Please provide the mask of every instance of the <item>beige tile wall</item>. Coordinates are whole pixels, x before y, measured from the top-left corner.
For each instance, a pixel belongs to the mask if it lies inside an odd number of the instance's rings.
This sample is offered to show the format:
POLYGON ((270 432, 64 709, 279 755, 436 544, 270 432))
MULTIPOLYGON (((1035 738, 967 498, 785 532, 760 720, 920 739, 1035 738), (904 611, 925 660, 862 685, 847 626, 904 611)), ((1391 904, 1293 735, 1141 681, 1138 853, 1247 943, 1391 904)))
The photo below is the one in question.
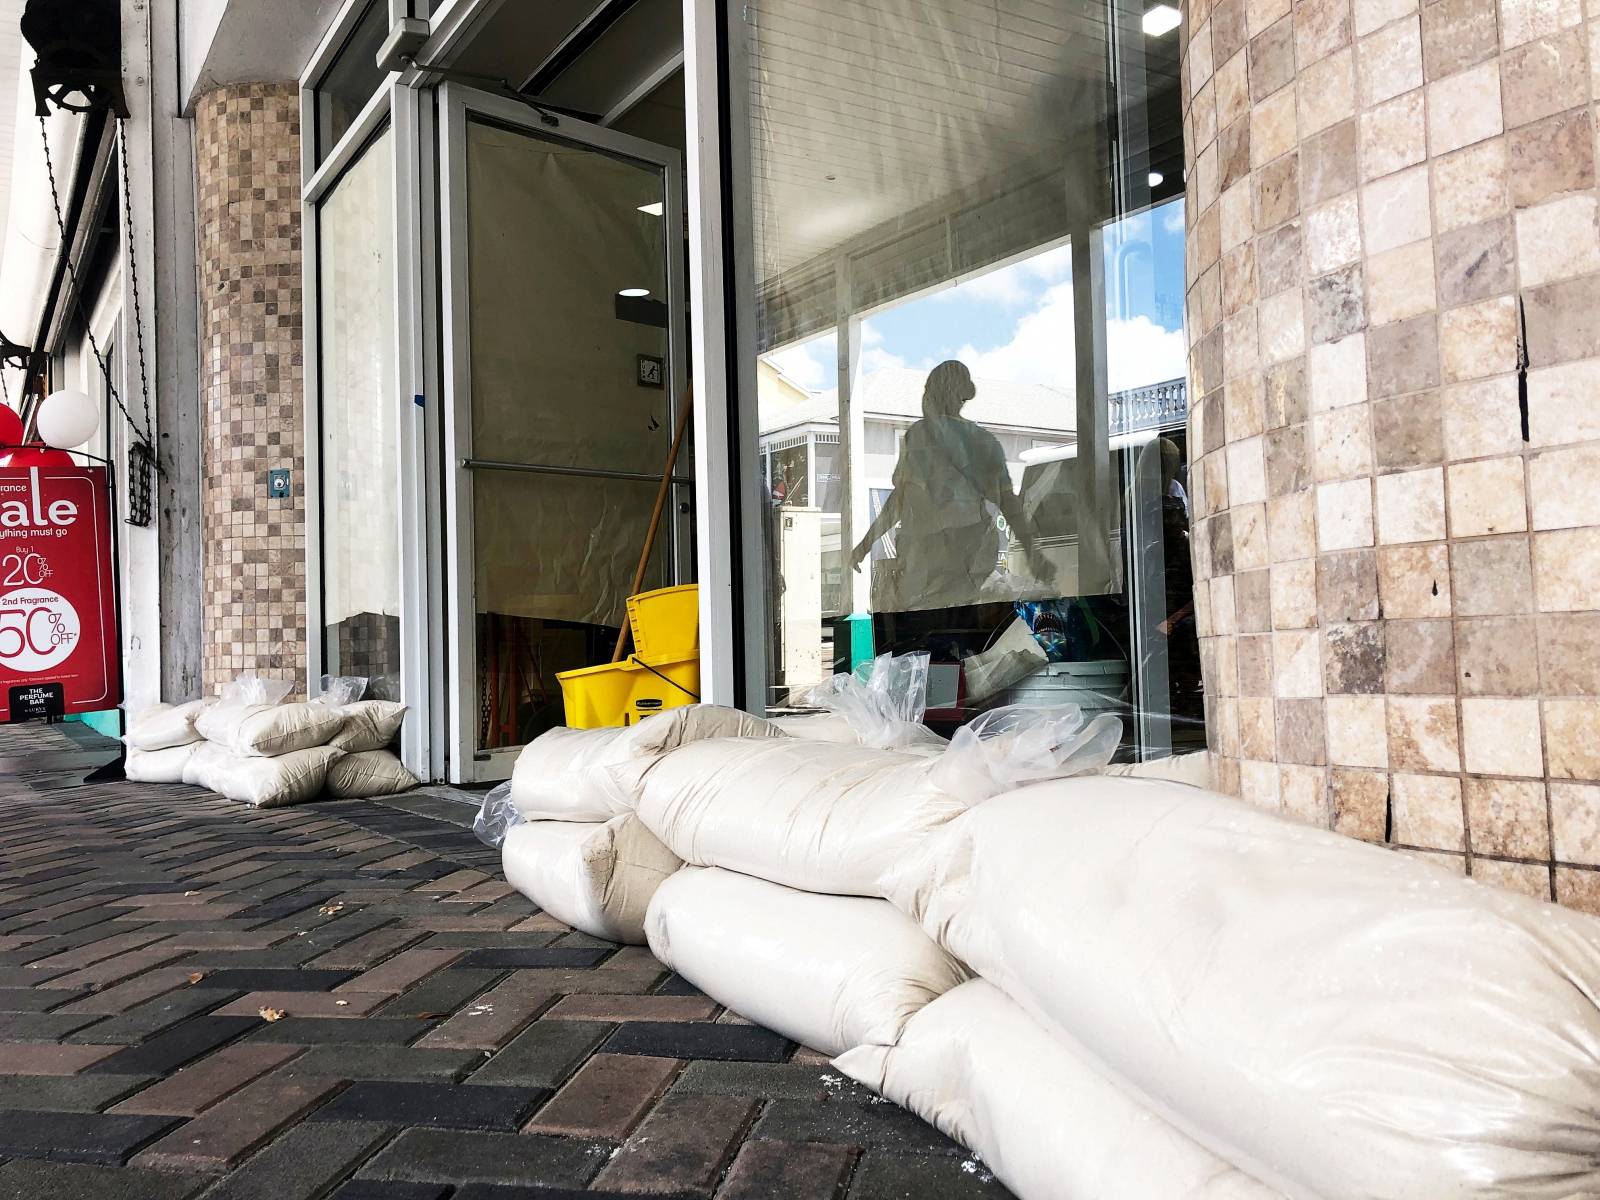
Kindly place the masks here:
POLYGON ((198 102, 194 121, 200 273, 201 381, 204 420, 204 682, 210 693, 243 671, 294 679, 303 694, 306 638, 302 423, 302 318, 299 125, 298 91, 294 83, 253 83, 214 90, 198 102), (287 500, 267 498, 267 472, 280 467, 291 470, 292 494, 287 500))
POLYGON ((1600 252, 1595 167, 1600 91, 1600 2, 1577 0, 1193 0, 1184 16, 1189 325, 1197 599, 1212 740, 1224 785, 1252 802, 1369 840, 1391 842, 1498 885, 1600 912, 1600 252))

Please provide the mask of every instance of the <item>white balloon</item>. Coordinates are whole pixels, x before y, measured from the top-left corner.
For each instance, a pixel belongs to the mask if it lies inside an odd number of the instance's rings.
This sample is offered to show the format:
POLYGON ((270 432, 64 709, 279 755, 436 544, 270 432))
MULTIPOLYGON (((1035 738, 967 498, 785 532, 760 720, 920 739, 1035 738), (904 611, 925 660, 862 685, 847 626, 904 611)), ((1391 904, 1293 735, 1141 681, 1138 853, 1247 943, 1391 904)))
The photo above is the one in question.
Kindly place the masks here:
POLYGON ((82 445, 95 435, 100 423, 99 405, 87 395, 73 389, 62 389, 49 394, 41 404, 36 423, 39 436, 47 445, 61 449, 72 449, 82 445))

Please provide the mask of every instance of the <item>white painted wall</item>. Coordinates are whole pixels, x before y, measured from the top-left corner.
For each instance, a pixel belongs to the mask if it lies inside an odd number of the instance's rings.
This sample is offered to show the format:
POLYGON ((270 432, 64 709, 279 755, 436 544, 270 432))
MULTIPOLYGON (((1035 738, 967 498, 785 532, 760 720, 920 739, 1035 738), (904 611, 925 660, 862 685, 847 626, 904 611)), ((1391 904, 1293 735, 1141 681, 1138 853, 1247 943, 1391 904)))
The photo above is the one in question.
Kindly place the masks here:
POLYGON ((343 0, 184 0, 181 8, 179 86, 185 112, 192 112, 195 99, 218 86, 248 82, 297 79, 343 0))

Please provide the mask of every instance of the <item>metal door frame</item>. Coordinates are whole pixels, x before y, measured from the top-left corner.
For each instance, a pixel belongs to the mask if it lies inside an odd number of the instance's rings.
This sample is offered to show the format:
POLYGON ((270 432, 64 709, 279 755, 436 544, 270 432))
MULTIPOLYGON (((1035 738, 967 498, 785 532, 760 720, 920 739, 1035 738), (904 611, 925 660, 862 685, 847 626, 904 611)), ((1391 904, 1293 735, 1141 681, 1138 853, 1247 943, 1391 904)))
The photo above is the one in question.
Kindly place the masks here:
MULTIPOLYGON (((471 475, 495 455, 476 456, 472 445, 466 158, 468 117, 482 117, 541 139, 567 142, 658 168, 663 175, 665 202, 661 228, 665 240, 669 360, 668 385, 669 429, 673 427, 687 377, 685 347, 686 310, 681 246, 675 233, 684 227, 681 156, 674 150, 565 116, 540 112, 514 100, 449 82, 439 85, 440 279, 443 399, 444 599, 450 618, 445 624, 445 646, 450 662, 439 683, 447 689, 449 758, 446 778, 459 784, 507 778, 521 746, 481 752, 476 746, 478 666, 475 627, 474 537, 471 475)), ((687 549, 674 521, 674 574, 685 576, 687 549)), ((520 464, 513 468, 569 476, 575 469, 520 464)), ((675 476, 679 498, 693 485, 690 475, 675 476)), ((616 479, 639 479, 637 472, 601 472, 616 479)))

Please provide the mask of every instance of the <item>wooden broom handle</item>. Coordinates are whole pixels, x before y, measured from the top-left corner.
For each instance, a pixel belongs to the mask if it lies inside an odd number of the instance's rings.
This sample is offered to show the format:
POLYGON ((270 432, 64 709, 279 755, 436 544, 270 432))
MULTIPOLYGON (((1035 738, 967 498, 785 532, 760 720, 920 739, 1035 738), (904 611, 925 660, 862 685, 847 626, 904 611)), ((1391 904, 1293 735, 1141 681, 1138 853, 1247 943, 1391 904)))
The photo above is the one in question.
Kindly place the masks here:
MULTIPOLYGON (((692 383, 687 385, 680 399, 680 410, 677 425, 648 526, 644 544, 629 596, 637 595, 643 586, 662 516, 670 491, 675 465, 692 411, 692 383)), ((630 616, 625 606, 620 630, 611 661, 615 663, 622 660, 630 629, 630 616)))

